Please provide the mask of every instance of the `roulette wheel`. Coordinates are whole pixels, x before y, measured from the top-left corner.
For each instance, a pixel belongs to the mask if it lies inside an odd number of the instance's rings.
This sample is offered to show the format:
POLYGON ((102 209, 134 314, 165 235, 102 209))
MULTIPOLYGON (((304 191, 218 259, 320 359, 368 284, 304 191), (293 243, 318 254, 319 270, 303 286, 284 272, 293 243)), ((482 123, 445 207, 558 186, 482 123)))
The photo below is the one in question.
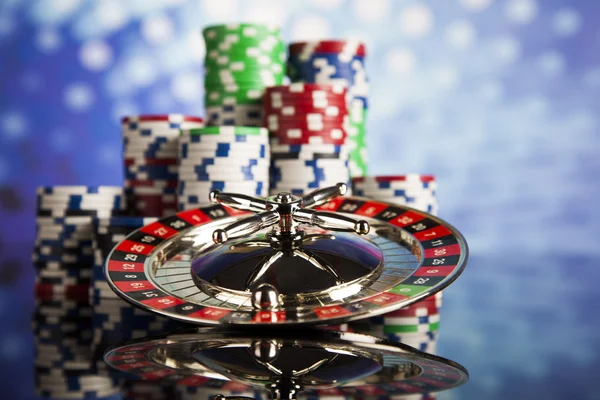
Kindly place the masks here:
POLYGON ((341 184, 317 190, 302 197, 282 192, 264 199, 240 194, 211 191, 212 206, 186 210, 147 225, 131 234, 114 248, 106 261, 105 272, 108 283, 117 294, 134 305, 174 319, 197 324, 252 326, 292 326, 340 323, 382 314, 411 304, 442 290, 458 277, 466 265, 469 252, 465 240, 457 230, 437 217, 411 208, 357 197, 343 197, 348 188, 341 184))

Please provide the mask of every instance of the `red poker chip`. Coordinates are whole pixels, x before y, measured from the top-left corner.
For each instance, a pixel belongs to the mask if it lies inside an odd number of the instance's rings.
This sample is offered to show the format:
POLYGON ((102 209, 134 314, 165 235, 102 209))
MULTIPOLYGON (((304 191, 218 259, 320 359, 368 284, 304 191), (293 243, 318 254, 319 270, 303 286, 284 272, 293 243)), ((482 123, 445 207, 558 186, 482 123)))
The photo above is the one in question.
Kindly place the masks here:
POLYGON ((264 118, 264 126, 269 127, 270 125, 287 126, 305 128, 309 125, 318 124, 333 128, 340 127, 342 130, 349 122, 349 115, 343 115, 332 117, 316 113, 311 115, 307 114, 303 114, 298 116, 279 116, 272 114, 264 118))
POLYGON ((134 202, 138 204, 142 202, 156 204, 177 204, 176 194, 159 194, 155 195, 151 194, 135 194, 132 197, 134 202))
POLYGON ((270 96, 273 94, 278 94, 284 96, 290 96, 309 95, 314 92, 325 92, 332 95, 339 96, 345 96, 347 93, 347 89, 341 85, 322 84, 314 83, 293 83, 289 85, 282 85, 267 87, 265 90, 265 95, 270 96))
POLYGON ((264 96, 264 102, 266 103, 281 102, 287 105, 291 105, 299 103, 311 103, 317 101, 326 101, 332 103, 347 104, 346 96, 333 94, 317 95, 318 92, 314 92, 307 94, 285 95, 280 95, 264 96))
POLYGON ((341 138, 334 135, 329 131, 302 131, 300 135, 298 136, 293 135, 291 136, 287 134, 287 130, 281 130, 272 132, 272 144, 277 145, 281 144, 286 145, 318 144, 325 144, 344 145, 346 142, 346 133, 344 132, 341 138))
POLYGON ((335 132, 335 130, 340 130, 344 137, 347 136, 346 128, 344 122, 317 124, 310 124, 305 121, 298 121, 297 123, 287 124, 267 125, 267 128, 271 134, 277 136, 283 132, 287 137, 290 130, 300 130, 309 134, 320 133, 324 131, 328 131, 330 135, 339 136, 339 132, 335 132))
POLYGON ((360 183, 365 182, 367 178, 369 181, 374 180, 377 182, 386 182, 401 181, 405 181, 409 179, 414 179, 418 177, 421 182, 429 182, 436 181, 435 175, 424 175, 414 174, 412 175, 408 175, 386 176, 364 177, 356 177, 352 179, 352 183, 360 183))
POLYGON ((121 121, 122 123, 139 122, 157 122, 161 121, 184 122, 193 122, 202 123, 204 122, 203 118, 194 116, 190 116, 177 114, 165 115, 153 115, 150 114, 146 115, 142 115, 123 117, 121 121))
POLYGON ((129 157, 124 159, 124 166, 145 165, 152 166, 173 165, 177 165, 179 159, 175 158, 162 158, 164 159, 156 158, 133 158, 129 157))
POLYGON ((349 113, 347 103, 329 99, 319 99, 315 100, 311 100, 299 102, 289 102, 285 101, 281 102, 277 101, 265 100, 263 107, 263 111, 264 115, 273 114, 282 114, 282 109, 291 107, 302 112, 316 111, 318 113, 324 114, 329 107, 335 107, 347 114, 349 113))
POLYGON ((424 315, 428 315, 439 314, 439 307, 435 306, 435 302, 427 302, 423 304, 417 303, 417 305, 413 305, 388 313, 384 314, 384 316, 389 317, 414 317, 424 315))
POLYGON ((343 324, 319 326, 319 329, 329 330, 341 332, 353 332, 353 331, 347 322, 343 324))
POLYGON ((37 283, 34 289, 36 298, 40 300, 48 300, 48 301, 60 299, 87 301, 89 297, 89 293, 90 285, 86 284, 74 285, 60 285, 60 286, 52 284, 37 283))
POLYGON ((288 47, 290 55, 297 55, 303 53, 329 53, 333 54, 345 52, 349 52, 354 55, 361 57, 366 57, 366 47, 364 43, 348 40, 323 40, 325 41, 301 42, 297 42, 291 43, 288 47))
POLYGON ((265 113, 271 112, 274 110, 280 110, 281 108, 290 106, 304 108, 323 109, 332 106, 340 108, 347 108, 347 103, 344 99, 330 98, 310 99, 312 98, 289 100, 285 99, 279 100, 265 98, 263 104, 265 113))
POLYGON ((127 180, 125 183, 125 187, 144 187, 167 188, 177 188, 178 180, 159 180, 161 181, 153 180, 127 180))
POLYGON ((320 114, 328 117, 349 115, 348 109, 346 105, 332 105, 324 107, 314 107, 313 104, 297 104, 293 105, 288 105, 278 108, 264 107, 265 112, 265 116, 274 115, 282 117, 287 117, 302 116, 308 114, 320 114))

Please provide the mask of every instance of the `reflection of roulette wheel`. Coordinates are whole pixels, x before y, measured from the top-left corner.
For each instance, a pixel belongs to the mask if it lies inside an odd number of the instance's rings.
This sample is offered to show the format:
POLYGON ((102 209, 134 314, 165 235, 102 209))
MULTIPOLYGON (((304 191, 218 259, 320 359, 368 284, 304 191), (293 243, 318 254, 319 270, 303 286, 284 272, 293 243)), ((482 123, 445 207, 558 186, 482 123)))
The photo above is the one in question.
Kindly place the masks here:
POLYGON ((173 384, 202 387, 213 385, 212 380, 229 380, 269 391, 273 399, 287 399, 305 396, 325 395, 335 389, 337 394, 361 398, 384 395, 388 396, 432 392, 454 388, 468 381, 468 373, 463 367, 451 361, 424 353, 404 345, 365 335, 313 330, 268 332, 224 330, 202 328, 125 345, 109 351, 105 354, 105 361, 114 368, 148 379, 156 379, 173 384))
POLYGON ((264 199, 228 193, 211 192, 215 206, 189 210, 151 224, 133 233, 113 250, 106 263, 106 275, 115 292, 133 304, 176 319, 207 324, 279 325, 337 323, 384 313, 414 303, 446 287, 462 272, 467 260, 467 246, 462 236, 451 226, 431 215, 408 208, 356 197, 342 198, 347 186, 339 184, 333 187, 319 190, 302 198, 284 193, 264 199))

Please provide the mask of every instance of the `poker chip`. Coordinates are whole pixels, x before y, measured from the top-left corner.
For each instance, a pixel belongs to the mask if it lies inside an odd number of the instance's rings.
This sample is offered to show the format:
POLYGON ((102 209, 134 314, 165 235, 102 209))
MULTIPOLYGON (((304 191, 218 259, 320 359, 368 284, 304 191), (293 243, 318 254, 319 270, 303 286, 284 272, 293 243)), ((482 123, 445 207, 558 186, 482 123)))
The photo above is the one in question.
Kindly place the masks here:
POLYGON ((207 124, 214 126, 239 126, 262 127, 262 100, 265 87, 282 84, 286 73, 285 68, 286 51, 279 28, 260 24, 225 24, 206 27, 202 32, 206 45, 205 70, 205 99, 207 124))
POLYGON ((122 126, 124 161, 125 193, 127 200, 127 206, 135 215, 150 217, 161 217, 174 213, 177 207, 176 190, 178 179, 178 171, 179 135, 181 129, 201 128, 205 125, 202 118, 177 114, 167 115, 144 115, 124 117, 122 121, 122 126))
POLYGON ((266 196, 269 182, 270 154, 269 147, 268 130, 260 127, 228 126, 212 126, 199 129, 182 130, 180 140, 179 164, 178 168, 179 182, 177 191, 178 199, 178 209, 182 210, 210 204, 209 193, 213 190, 229 191, 258 196, 266 196))
MULTIPOLYGON (((287 63, 287 71, 292 82, 303 82, 317 84, 333 84, 347 89, 345 100, 349 117, 349 123, 347 143, 350 149, 349 164, 350 172, 352 177, 363 176, 367 174, 367 151, 365 134, 368 86, 364 62, 366 55, 366 49, 364 44, 356 41, 324 40, 311 42, 296 42, 289 45, 289 55, 287 63)), ((319 107, 329 107, 328 97, 319 93, 312 101, 319 104, 319 107)), ((281 98, 273 98, 268 105, 271 110, 283 107, 281 98)), ((266 104, 264 113, 268 113, 266 104)))
POLYGON ((324 41, 304 42, 298 42, 292 43, 289 47, 289 51, 290 55, 297 56, 302 60, 310 58, 314 53, 333 54, 337 54, 343 58, 344 56, 351 57, 356 55, 362 57, 366 57, 366 48, 364 44, 358 41, 346 40, 322 40, 324 41))

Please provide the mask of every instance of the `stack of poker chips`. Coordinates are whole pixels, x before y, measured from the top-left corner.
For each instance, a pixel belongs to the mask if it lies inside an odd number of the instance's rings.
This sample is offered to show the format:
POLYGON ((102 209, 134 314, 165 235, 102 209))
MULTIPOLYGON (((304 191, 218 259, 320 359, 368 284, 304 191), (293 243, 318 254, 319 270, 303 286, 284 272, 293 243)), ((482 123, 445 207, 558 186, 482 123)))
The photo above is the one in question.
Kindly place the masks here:
POLYGON ((292 82, 308 82, 320 84, 343 84, 348 90, 347 101, 351 127, 348 132, 348 144, 350 148, 350 170, 353 177, 366 175, 367 171, 366 120, 368 86, 365 68, 365 62, 366 50, 364 44, 354 41, 326 40, 322 41, 293 43, 289 45, 288 73, 292 82))
POLYGON ((438 210, 438 205, 436 197, 437 183, 435 176, 431 175, 407 174, 408 175, 388 176, 371 176, 352 178, 353 193, 358 196, 368 197, 373 199, 411 207, 431 214, 436 215, 438 210))
MULTIPOLYGON (((440 318, 439 310, 442 305, 442 291, 434 295, 407 307, 369 320, 369 333, 405 343, 428 353, 435 353, 437 343, 440 318)), ((437 183, 435 176, 415 174, 393 176, 369 176, 352 178, 353 193, 358 196, 368 197, 377 200, 406 206, 436 215, 438 208, 436 197, 437 183)))
MULTIPOLYGON (((181 324, 158 315, 135 307, 124 301, 109 287, 104 273, 105 269, 105 261, 112 249, 132 233, 141 228, 150 226, 157 218, 123 216, 119 217, 97 218, 95 222, 94 253, 95 262, 93 277, 93 287, 90 293, 90 301, 94 311, 92 320, 93 332, 93 338, 92 347, 96 356, 96 372, 108 373, 107 369, 102 359, 103 352, 106 346, 120 341, 136 339, 149 335, 156 334, 172 329, 181 328, 181 324)), ((142 236, 148 233, 139 231, 142 236)), ((118 376, 118 374, 111 374, 111 376, 118 376)))
POLYGON ((178 144, 178 138, 181 129, 199 128, 204 126, 202 118, 177 114, 167 115, 143 115, 126 117, 122 119, 122 130, 124 150, 125 186, 129 209, 137 216, 156 217, 164 217, 175 213, 177 204, 176 194, 178 178, 177 172, 178 144))
POLYGON ((58 293, 75 294, 86 294, 92 281, 93 253, 93 221, 95 217, 108 217, 125 212, 125 201, 122 188, 109 186, 55 186, 37 188, 37 210, 36 223, 37 227, 35 247, 33 253, 33 262, 37 269, 36 280, 36 291, 41 294, 50 295, 58 293))
POLYGON ((36 309, 33 316, 33 327, 35 338, 35 393, 39 398, 58 399, 82 399, 117 400, 121 399, 119 387, 114 379, 91 372, 92 308, 88 301, 87 296, 75 296, 66 294, 49 296, 45 294, 36 296, 36 309))
POLYGON ((183 210, 211 204, 209 200, 209 194, 211 190, 217 190, 240 193, 249 195, 265 197, 268 185, 270 157, 268 131, 264 128, 257 127, 224 126, 182 130, 180 137, 178 203, 179 209, 183 210))
POLYGON ((285 76, 285 65, 286 51, 279 28, 260 24, 231 24, 211 26, 204 29, 203 34, 206 45, 205 72, 205 105, 208 125, 217 126, 251 126, 260 127, 262 123, 262 99, 265 87, 282 84, 285 76))
POLYGON ((301 195, 316 189, 334 185, 339 182, 349 182, 348 160, 349 150, 346 144, 347 132, 350 128, 348 112, 345 99, 347 92, 344 86, 296 83, 286 86, 269 87, 266 92, 264 109, 265 113, 264 124, 269 129, 271 149, 270 191, 272 194, 283 191, 301 195))

